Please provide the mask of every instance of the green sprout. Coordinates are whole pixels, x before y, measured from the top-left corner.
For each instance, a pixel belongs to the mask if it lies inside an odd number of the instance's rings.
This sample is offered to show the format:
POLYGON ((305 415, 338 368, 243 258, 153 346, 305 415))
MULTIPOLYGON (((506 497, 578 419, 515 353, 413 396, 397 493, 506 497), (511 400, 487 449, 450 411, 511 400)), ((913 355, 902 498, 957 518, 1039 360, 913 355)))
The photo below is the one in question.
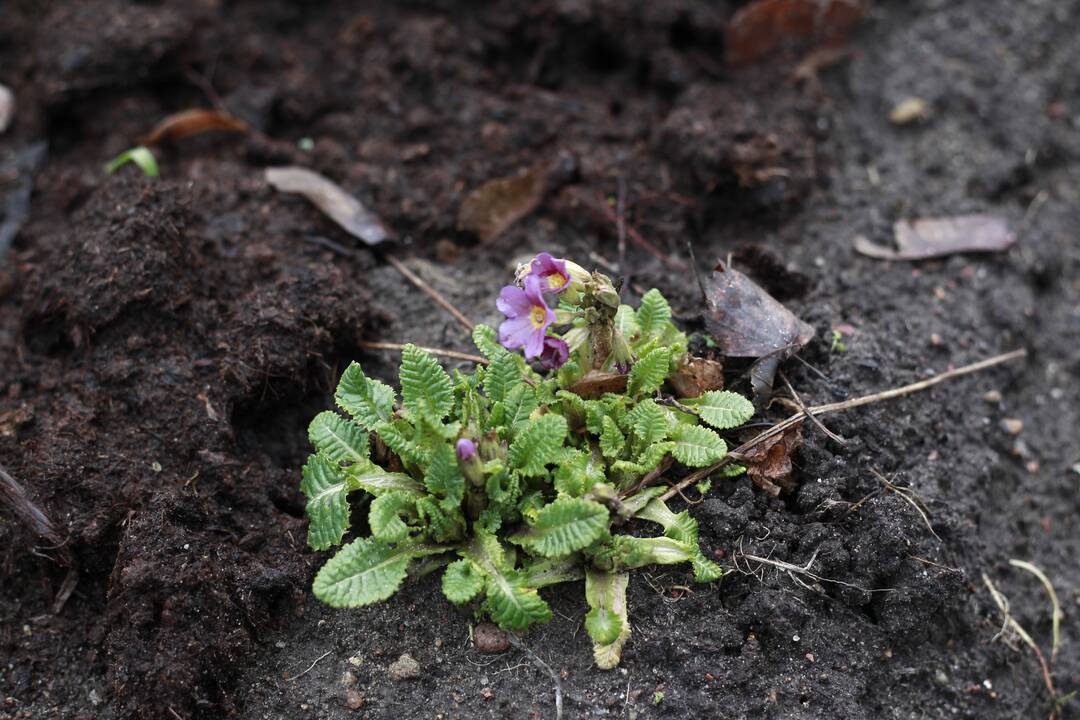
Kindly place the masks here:
POLYGON ((345 415, 326 410, 310 424, 309 437, 316 450, 304 466, 301 489, 307 498, 310 546, 321 551, 343 543, 353 510, 363 508, 370 534, 352 539, 325 563, 314 579, 314 595, 333 607, 358 607, 386 600, 419 568, 445 565, 441 586, 451 603, 472 604, 504 629, 518 631, 549 620, 553 613, 538 591, 553 584, 583 580, 589 610, 584 620, 599 668, 615 668, 630 634, 626 597, 629 571, 647 565, 689 563, 698 582, 718 580, 722 569, 704 556, 698 541, 698 523, 685 511, 674 513, 660 496, 665 488, 649 485, 661 463, 703 469, 726 457, 727 445, 718 432, 741 426, 755 413, 752 403, 736 393, 713 390, 694 398, 672 398, 667 380, 680 371, 687 352, 687 337, 672 324, 670 305, 656 289, 646 293, 637 309, 621 303, 609 278, 549 257, 500 294, 499 308, 508 317, 499 330, 477 325, 472 339, 488 362, 469 373, 448 374, 433 356, 410 344, 401 352, 400 392, 366 374, 354 361, 343 374, 334 399, 345 415), (647 538, 619 532, 631 518, 660 528, 661 535, 647 538), (539 373, 525 358, 537 359, 539 373))
POLYGON ((831 332, 831 340, 830 351, 841 353, 846 352, 847 348, 846 344, 843 340, 843 335, 838 329, 833 329, 831 332))
POLYGON ((660 705, 663 701, 665 697, 665 692, 658 690, 653 693, 652 700, 652 705, 660 705))
POLYGON ((137 146, 124 151, 108 162, 105 167, 105 173, 111 174, 130 162, 138 166, 146 176, 156 178, 159 174, 159 168, 153 153, 147 148, 143 146, 137 146))

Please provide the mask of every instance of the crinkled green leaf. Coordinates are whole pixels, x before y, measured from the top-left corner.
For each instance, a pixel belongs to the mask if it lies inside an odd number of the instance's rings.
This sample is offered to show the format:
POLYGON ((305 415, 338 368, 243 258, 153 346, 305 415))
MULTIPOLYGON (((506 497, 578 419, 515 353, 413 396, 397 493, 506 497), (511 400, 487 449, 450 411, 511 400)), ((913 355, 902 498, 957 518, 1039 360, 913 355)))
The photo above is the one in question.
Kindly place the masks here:
POLYGON ((628 395, 633 396, 646 395, 654 393, 660 388, 667 376, 672 352, 666 347, 657 347, 640 359, 632 367, 629 374, 627 389, 628 395))
POLYGON ((575 553, 570 555, 533 561, 521 570, 525 586, 539 589, 550 585, 579 580, 584 577, 583 561, 579 554, 575 553))
POLYGON ((597 483, 603 483, 605 479, 603 464, 595 460, 590 453, 576 450, 573 456, 559 462, 555 471, 555 489, 560 494, 577 497, 586 493, 597 483))
POLYGON ((726 442, 712 430, 701 426, 679 425, 671 434, 671 438, 675 441, 675 445, 671 452, 674 458, 688 467, 703 467, 714 463, 723 458, 727 451, 726 442))
POLYGON ((552 460, 555 453, 563 444, 567 431, 567 422, 561 415, 547 414, 539 417, 527 424, 514 438, 509 447, 508 456, 510 466, 520 471, 523 476, 530 477, 542 475, 546 472, 545 465, 552 460))
POLYGON ((738 464, 731 463, 721 467, 717 472, 724 477, 737 477, 746 473, 746 466, 738 464))
POLYGON ((486 582, 486 592, 487 596, 485 604, 493 621, 503 628, 509 630, 524 630, 534 623, 543 623, 549 621, 552 614, 549 606, 539 595, 536 589, 526 587, 520 573, 515 570, 508 570, 496 575, 488 575, 486 582))
POLYGON ((521 426, 528 422, 531 414, 538 406, 536 391, 526 383, 521 383, 510 389, 503 402, 504 410, 502 421, 505 426, 515 431, 521 430, 521 426))
POLYGON ((615 316, 615 329, 623 335, 628 341, 633 339, 641 330, 638 321, 636 312, 631 306, 625 305, 620 305, 615 316))
POLYGON ((654 288, 645 293, 636 314, 639 326, 644 335, 651 335, 663 331, 671 319, 671 310, 667 301, 659 291, 654 288))
POLYGON ((470 561, 466 559, 460 559, 447 566, 442 578, 442 589, 445 596, 454 604, 462 604, 471 600, 483 589, 485 580, 484 574, 470 561))
POLYGON ((431 460, 424 477, 425 485, 430 493, 440 498, 440 504, 444 510, 449 511, 459 508, 463 499, 465 490, 465 480, 459 468, 455 451, 450 445, 440 444, 434 448, 431 454, 431 460))
POLYGON ((591 550, 594 567, 609 571, 621 571, 641 567, 652 564, 674 564, 691 561, 694 550, 686 544, 667 537, 656 537, 644 538, 627 535, 614 535, 598 549, 591 550))
POLYGON ((414 465, 424 466, 429 460, 430 451, 407 437, 405 431, 412 428, 404 419, 393 423, 387 422, 379 424, 376 428, 376 433, 383 443, 394 452, 403 460, 414 465))
POLYGON ((477 324, 472 331, 472 337, 474 344, 480 352, 483 355, 490 361, 494 360, 496 356, 509 353, 499 342, 497 331, 491 327, 483 324, 477 324))
POLYGON ((348 413, 364 428, 370 431, 375 430, 380 423, 388 421, 393 413, 395 398, 394 390, 378 380, 367 378, 358 363, 352 361, 343 374, 335 394, 336 404, 348 413))
POLYGON ((493 356, 486 370, 484 381, 484 391, 493 404, 503 401, 512 389, 524 383, 521 369, 515 356, 504 350, 493 356))
POLYGON ((599 669, 611 669, 618 665, 623 647, 631 635, 631 630, 627 612, 626 591, 628 584, 628 574, 605 572, 589 568, 586 572, 586 599, 591 609, 586 618, 586 629, 594 643, 594 658, 599 669))
POLYGON ((361 463, 367 461, 369 449, 368 432, 349 420, 332 411, 324 411, 316 416, 310 424, 308 429, 309 439, 318 451, 333 462, 361 463))
POLYGON ((453 406, 453 386, 449 377, 438 361, 433 356, 409 343, 403 350, 399 377, 402 389, 403 403, 406 408, 415 415, 426 415, 435 420, 440 420, 448 414, 453 406))
POLYGON ((647 398, 636 404, 634 408, 627 413, 626 422, 635 436, 644 444, 651 444, 664 439, 667 435, 670 427, 669 414, 654 401, 647 398))
POLYGON ((388 544, 396 543, 406 539, 409 535, 409 528, 401 518, 402 514, 414 514, 417 497, 409 493, 398 491, 391 491, 376 497, 370 505, 368 516, 369 525, 373 538, 388 544))
POLYGON ((378 496, 391 491, 403 491, 411 494, 418 495, 423 492, 423 485, 406 474, 387 471, 370 462, 349 466, 345 471, 350 483, 350 487, 364 490, 373 495, 378 496))
POLYGON ((339 608, 364 606, 386 599, 396 591, 405 577, 408 565, 413 556, 405 548, 393 548, 388 545, 369 538, 360 538, 346 545, 322 567, 316 576, 313 587, 314 595, 330 606, 339 608))
POLYGON ((687 399, 681 402, 697 410, 702 420, 716 429, 724 430, 734 428, 743 424, 754 416, 754 406, 748 399, 736 393, 728 391, 709 391, 697 398, 687 399))
POLYGON ((623 451, 625 444, 625 439, 614 420, 607 416, 602 417, 602 429, 599 438, 599 446, 604 457, 611 459, 618 458, 623 451))
POLYGON ((594 501, 561 496, 541 509, 532 524, 525 530, 512 537, 512 541, 525 547, 533 553, 546 557, 563 555, 585 548, 608 534, 609 514, 606 507, 594 501))
POLYGON ((676 444, 670 440, 663 442, 657 442, 650 445, 643 451, 638 459, 637 463, 642 467, 644 472, 649 472, 656 468, 663 460, 668 453, 672 452, 676 444))
POLYGON ((309 457, 303 468, 301 489, 308 501, 306 508, 309 519, 308 542, 313 549, 323 550, 339 543, 349 525, 349 506, 347 501, 348 483, 344 474, 323 455, 316 454, 309 457))
POLYGON ((440 502, 429 496, 423 496, 416 501, 416 509, 422 526, 426 527, 426 533, 431 540, 438 543, 458 542, 463 538, 466 528, 465 518, 459 508, 450 511, 444 510, 440 502))

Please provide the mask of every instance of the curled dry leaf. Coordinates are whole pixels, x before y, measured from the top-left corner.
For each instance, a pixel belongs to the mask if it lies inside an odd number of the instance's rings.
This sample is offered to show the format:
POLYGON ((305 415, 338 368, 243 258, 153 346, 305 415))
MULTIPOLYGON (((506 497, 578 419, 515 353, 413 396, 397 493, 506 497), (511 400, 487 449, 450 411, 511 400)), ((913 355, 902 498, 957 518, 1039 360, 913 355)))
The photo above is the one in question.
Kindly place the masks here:
POLYGON ((1007 249, 1016 242, 1016 237, 1003 219, 994 216, 978 214, 948 218, 929 218, 912 221, 901 220, 894 223, 894 235, 899 249, 895 250, 878 245, 861 236, 857 236, 854 241, 855 249, 862 254, 875 258, 891 260, 916 260, 969 252, 999 252, 1007 249))
POLYGON ((805 345, 814 335, 813 328, 798 318, 779 302, 745 275, 720 263, 705 282, 706 326, 724 356, 757 358, 750 372, 756 403, 766 402, 771 393, 773 377, 780 362, 805 345))
POLYGON ((818 44, 830 47, 841 45, 862 17, 863 10, 861 0, 754 0, 736 13, 726 27, 725 48, 728 63, 734 66, 748 65, 767 55, 785 40, 815 40, 818 44))
POLYGON ((152 131, 138 140, 138 144, 147 146, 160 144, 164 142, 175 142, 194 135, 212 131, 235 132, 248 132, 249 126, 243 121, 218 110, 192 109, 169 115, 157 124, 152 131))
POLYGON ((792 454, 802 443, 801 422, 789 426, 781 433, 757 445, 743 453, 741 460, 747 469, 747 474, 759 487, 775 497, 784 489, 791 491, 796 487, 792 477, 793 467, 792 454))
POLYGON ((465 198, 460 206, 457 218, 457 229, 474 233, 483 242, 488 242, 499 236, 515 223, 534 211, 549 190, 564 183, 577 171, 577 159, 569 153, 561 153, 553 160, 546 160, 514 176, 489 181, 472 190, 465 198))
POLYGON ((0 83, 0 134, 6 131, 10 125, 14 117, 15 111, 15 98, 13 93, 9 88, 0 83))
POLYGON ((683 398, 696 398, 709 391, 723 389, 724 385, 723 366, 721 362, 710 359, 691 356, 688 354, 683 357, 676 371, 668 380, 675 391, 677 396, 683 398))
POLYGON ((299 194, 306 198, 346 231, 369 245, 375 245, 392 238, 393 234, 384 224, 378 216, 369 210, 358 200, 335 183, 321 175, 305 168, 290 166, 284 167, 268 168, 265 172, 266 181, 281 192, 299 194))
POLYGON ((607 372, 594 369, 588 372, 570 386, 569 390, 583 398, 588 399, 598 398, 607 393, 624 393, 627 387, 628 375, 620 373, 607 372))

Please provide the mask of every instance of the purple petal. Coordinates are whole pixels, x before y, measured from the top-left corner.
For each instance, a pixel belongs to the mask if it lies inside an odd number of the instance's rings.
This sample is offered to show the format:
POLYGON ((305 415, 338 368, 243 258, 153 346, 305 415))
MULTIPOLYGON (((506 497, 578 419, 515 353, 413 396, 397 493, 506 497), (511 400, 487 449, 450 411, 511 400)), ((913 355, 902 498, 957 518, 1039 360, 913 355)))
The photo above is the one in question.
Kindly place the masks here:
POLYGON ((467 438, 462 438, 457 441, 456 448, 457 457, 461 461, 466 461, 473 457, 476 453, 476 446, 474 442, 467 438))
POLYGON ((544 337, 544 346, 540 358, 541 366, 547 369, 557 369, 567 362, 569 354, 569 348, 566 342, 558 338, 551 336, 544 337))
POLYGON ((532 304, 526 290, 523 290, 513 285, 508 285, 503 287, 496 302, 497 308, 509 318, 514 318, 527 315, 532 304))
POLYGON ((519 348, 526 344, 534 330, 528 314, 508 319, 500 324, 498 329, 499 341, 502 345, 508 349, 514 349, 519 348))
POLYGON ((531 306, 541 306, 547 309, 547 305, 543 297, 543 285, 540 278, 535 275, 530 275, 525 278, 524 285, 524 293, 527 298, 531 306))
POLYGON ((543 350, 546 327, 537 329, 528 336, 525 345, 525 355, 526 359, 533 359, 539 356, 543 350))
POLYGON ((569 284, 569 275, 567 271, 565 261, 557 259, 546 252, 538 253, 530 265, 531 274, 540 278, 543 289, 549 292, 562 292, 569 284))

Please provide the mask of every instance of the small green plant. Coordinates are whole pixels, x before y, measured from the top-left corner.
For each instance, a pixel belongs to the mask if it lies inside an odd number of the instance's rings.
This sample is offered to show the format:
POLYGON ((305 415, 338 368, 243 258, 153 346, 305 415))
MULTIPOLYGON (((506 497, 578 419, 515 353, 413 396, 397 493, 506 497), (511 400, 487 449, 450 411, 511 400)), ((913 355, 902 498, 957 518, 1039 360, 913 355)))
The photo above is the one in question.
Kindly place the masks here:
POLYGON ((342 543, 353 513, 364 503, 368 534, 346 544, 317 572, 314 595, 334 607, 358 607, 391 597, 411 570, 419 573, 445 564, 441 590, 455 604, 473 603, 506 630, 523 630, 552 616, 539 590, 549 585, 584 579, 589 611, 584 621, 600 668, 616 667, 630 632, 626 602, 629 570, 651 564, 690 563, 697 581, 715 581, 722 572, 699 548, 697 522, 686 512, 672 512, 651 483, 668 466, 704 467, 723 459, 728 449, 717 431, 738 427, 753 415, 753 405, 739 394, 714 389, 694 398, 674 398, 665 393, 666 381, 684 366, 687 337, 672 324, 670 306, 657 290, 647 292, 637 310, 621 303, 610 279, 543 253, 500 293, 498 307, 507 317, 498 330, 478 325, 472 339, 489 362, 472 373, 449 375, 432 356, 411 345, 403 350, 400 372, 401 396, 353 363, 344 371, 335 398, 348 417, 329 411, 319 414, 308 431, 316 451, 305 464, 301 488, 307 498, 310 545, 320 551, 342 543), (618 532, 633 518, 660 526, 661 536, 643 537, 618 532))
POLYGON ((143 146, 136 146, 121 153, 107 163, 105 167, 106 174, 111 174, 128 163, 135 163, 147 177, 159 177, 159 168, 153 153, 147 148, 143 146))
POLYGON ((656 690, 658 691, 654 691, 652 698, 652 705, 660 705, 663 701, 665 697, 665 693, 662 691, 656 690))
POLYGON ((834 329, 831 332, 831 339, 830 350, 833 352, 842 353, 846 352, 847 348, 843 338, 843 334, 840 330, 834 329))

